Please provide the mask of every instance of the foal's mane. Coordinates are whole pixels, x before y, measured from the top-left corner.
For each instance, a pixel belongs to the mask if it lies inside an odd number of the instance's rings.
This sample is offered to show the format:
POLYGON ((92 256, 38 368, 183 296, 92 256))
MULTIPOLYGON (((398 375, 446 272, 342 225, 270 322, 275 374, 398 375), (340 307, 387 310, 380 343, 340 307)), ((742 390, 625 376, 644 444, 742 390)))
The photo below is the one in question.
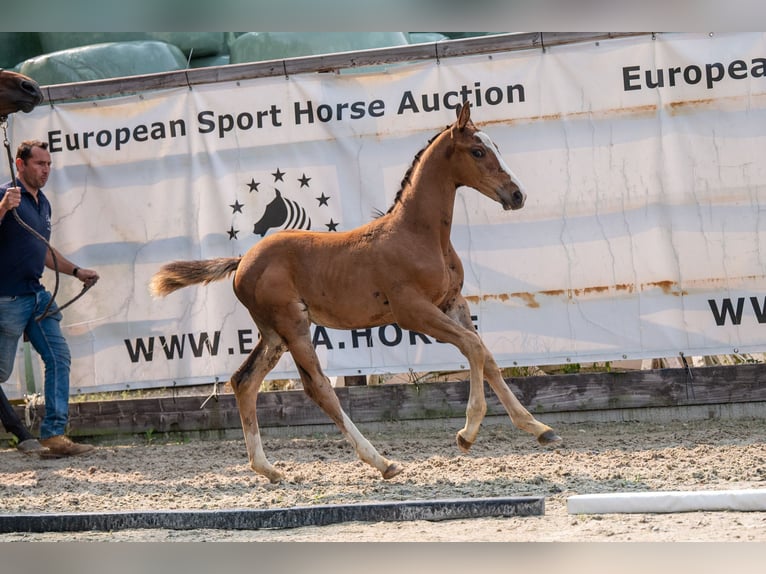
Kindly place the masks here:
POLYGON ((376 210, 375 216, 376 218, 389 213, 393 210, 396 204, 400 202, 405 186, 411 183, 410 178, 413 171, 424 153, 437 138, 451 127, 451 125, 447 125, 446 127, 429 139, 426 145, 421 150, 416 153, 410 166, 403 177, 400 186, 400 188, 396 195, 393 203, 389 209, 384 213, 376 210))

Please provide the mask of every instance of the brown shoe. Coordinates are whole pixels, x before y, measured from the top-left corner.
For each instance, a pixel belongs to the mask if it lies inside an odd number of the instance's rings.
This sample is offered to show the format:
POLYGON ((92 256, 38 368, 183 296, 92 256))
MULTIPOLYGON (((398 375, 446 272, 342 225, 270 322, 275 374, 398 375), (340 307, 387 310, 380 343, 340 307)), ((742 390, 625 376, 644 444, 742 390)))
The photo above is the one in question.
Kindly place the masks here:
POLYGON ((59 458, 80 455, 91 451, 95 448, 91 445, 85 444, 78 444, 73 442, 67 437, 63 435, 59 435, 40 440, 41 445, 48 448, 48 452, 39 454, 43 458, 59 458))

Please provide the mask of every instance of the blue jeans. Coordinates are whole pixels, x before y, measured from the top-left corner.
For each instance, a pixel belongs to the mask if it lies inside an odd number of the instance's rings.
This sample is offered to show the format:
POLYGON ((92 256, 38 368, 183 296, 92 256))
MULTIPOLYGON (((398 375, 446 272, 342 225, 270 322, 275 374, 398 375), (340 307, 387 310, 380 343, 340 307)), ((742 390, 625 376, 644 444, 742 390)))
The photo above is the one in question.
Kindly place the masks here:
POLYGON ((61 315, 54 303, 52 309, 55 313, 39 322, 34 319, 43 312, 51 297, 48 291, 40 291, 36 293, 12 297, 0 296, 0 382, 6 381, 10 376, 13 366, 20 337, 25 332, 34 349, 40 354, 45 366, 44 388, 45 406, 45 414, 40 429, 40 435, 42 439, 64 434, 68 420, 69 382, 71 359, 69 347, 60 328, 61 315))

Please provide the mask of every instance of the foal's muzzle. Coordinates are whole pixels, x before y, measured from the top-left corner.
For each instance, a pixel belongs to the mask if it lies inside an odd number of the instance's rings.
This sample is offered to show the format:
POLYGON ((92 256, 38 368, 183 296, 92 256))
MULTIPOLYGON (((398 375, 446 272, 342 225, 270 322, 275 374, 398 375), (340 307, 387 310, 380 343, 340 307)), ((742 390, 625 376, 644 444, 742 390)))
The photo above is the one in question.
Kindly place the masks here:
POLYGON ((28 113, 43 101, 43 95, 37 84, 24 80, 20 82, 20 87, 25 94, 32 98, 19 103, 19 107, 23 112, 28 113))
POLYGON ((516 210, 523 207, 526 199, 526 195, 524 191, 517 187, 516 189, 509 194, 505 193, 499 194, 500 200, 504 210, 516 210))

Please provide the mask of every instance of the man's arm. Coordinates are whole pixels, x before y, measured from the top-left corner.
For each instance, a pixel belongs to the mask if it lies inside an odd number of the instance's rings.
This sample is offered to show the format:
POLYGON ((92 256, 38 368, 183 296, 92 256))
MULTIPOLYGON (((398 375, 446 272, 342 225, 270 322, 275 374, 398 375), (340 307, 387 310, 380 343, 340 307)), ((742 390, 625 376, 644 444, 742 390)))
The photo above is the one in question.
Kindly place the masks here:
POLYGON ((88 286, 95 284, 99 280, 99 275, 95 270, 78 267, 54 248, 51 247, 46 253, 45 265, 51 269, 55 269, 51 249, 55 252, 59 272, 68 275, 74 276, 88 286))

